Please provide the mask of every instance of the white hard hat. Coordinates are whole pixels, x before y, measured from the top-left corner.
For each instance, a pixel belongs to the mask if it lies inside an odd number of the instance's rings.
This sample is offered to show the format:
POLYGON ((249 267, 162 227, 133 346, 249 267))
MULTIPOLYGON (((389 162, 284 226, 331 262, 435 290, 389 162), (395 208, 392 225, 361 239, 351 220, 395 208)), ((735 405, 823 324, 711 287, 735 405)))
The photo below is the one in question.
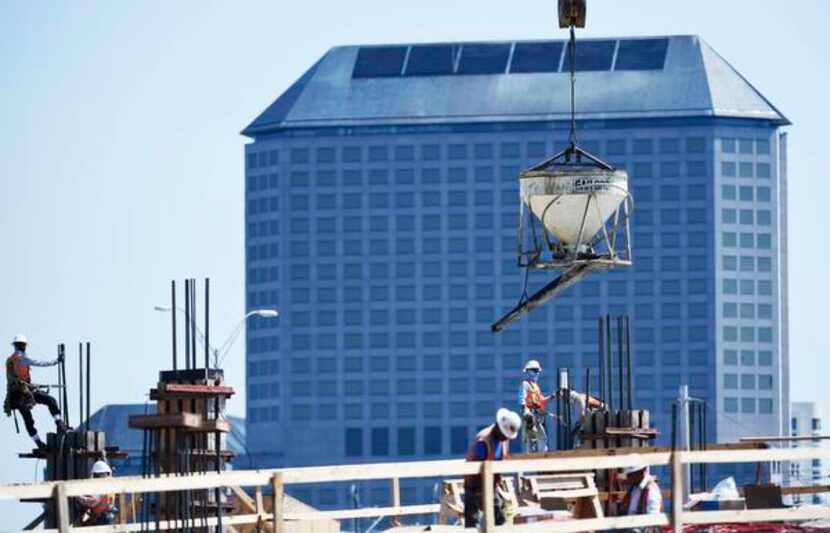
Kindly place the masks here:
POLYGON ((13 344, 28 344, 28 341, 25 335, 19 333, 14 336, 12 343, 13 344))
POLYGON ((109 475, 113 474, 111 468, 106 462, 102 460, 97 460, 92 466, 91 471, 91 475, 105 474, 109 475))
POLYGON ((504 435, 510 439, 515 439, 518 433, 519 428, 521 424, 521 420, 518 414, 505 408, 500 408, 497 413, 496 418, 499 429, 504 435))
POLYGON ((535 359, 531 359, 525 365, 523 370, 526 371, 531 370, 535 370, 541 372, 541 367, 540 363, 536 360, 535 359))
POLYGON ((634 464, 636 465, 631 465, 623 468, 622 474, 627 476, 628 475, 639 472, 648 468, 648 465, 642 464, 634 464))

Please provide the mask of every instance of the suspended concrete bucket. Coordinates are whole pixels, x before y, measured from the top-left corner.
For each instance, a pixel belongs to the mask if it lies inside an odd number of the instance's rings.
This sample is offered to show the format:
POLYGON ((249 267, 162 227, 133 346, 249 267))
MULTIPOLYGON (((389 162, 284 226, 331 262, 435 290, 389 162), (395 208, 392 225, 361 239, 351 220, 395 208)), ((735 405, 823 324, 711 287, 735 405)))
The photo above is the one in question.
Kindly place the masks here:
POLYGON ((594 262, 609 267, 619 264, 630 264, 630 236, 628 221, 631 209, 631 198, 628 188, 628 176, 625 171, 594 166, 582 167, 571 166, 557 169, 530 169, 520 174, 520 190, 522 217, 520 228, 520 266, 535 268, 565 268, 577 263, 594 262))

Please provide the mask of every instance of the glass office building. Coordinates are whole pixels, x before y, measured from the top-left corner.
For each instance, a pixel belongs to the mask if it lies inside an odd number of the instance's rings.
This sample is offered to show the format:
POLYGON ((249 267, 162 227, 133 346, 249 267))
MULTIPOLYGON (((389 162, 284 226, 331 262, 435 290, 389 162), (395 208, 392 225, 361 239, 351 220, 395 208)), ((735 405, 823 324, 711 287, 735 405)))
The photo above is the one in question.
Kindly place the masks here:
MULTIPOLYGON (((597 317, 604 312, 631 316, 636 407, 648 409, 664 443, 670 433, 670 406, 681 384, 689 384, 692 396, 709 401, 709 437, 732 442, 742 435, 787 432, 789 421, 787 314, 786 118, 729 64, 697 36, 583 40, 577 45, 577 109, 580 146, 630 173, 634 202, 634 267, 590 276, 501 334, 490 333, 489 324, 518 302, 524 278, 517 266, 518 172, 565 147, 570 88, 564 42, 555 41, 337 47, 329 51, 242 132, 252 140, 245 148, 247 308, 278 307, 279 321, 252 321, 247 334, 247 425, 249 449, 265 465, 302 465, 460 457, 476 429, 488 424, 498 406, 515 408, 524 360, 537 358, 547 370, 541 379, 552 387, 556 367, 568 367, 579 377, 597 362, 597 317)), ((344 504, 345 494, 328 489, 306 494, 316 506, 344 504)), ((530 273, 531 289, 551 280, 549 273, 530 273)))

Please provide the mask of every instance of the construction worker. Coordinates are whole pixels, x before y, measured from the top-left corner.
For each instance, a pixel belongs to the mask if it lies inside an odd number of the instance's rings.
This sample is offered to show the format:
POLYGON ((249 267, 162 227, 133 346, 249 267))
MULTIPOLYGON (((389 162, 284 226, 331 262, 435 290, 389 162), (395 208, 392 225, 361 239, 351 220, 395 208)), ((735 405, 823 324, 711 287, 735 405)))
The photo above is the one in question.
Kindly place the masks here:
POLYGON ((40 361, 30 358, 26 353, 28 342, 27 338, 21 334, 17 334, 14 338, 12 344, 15 351, 6 359, 7 392, 4 404, 4 410, 7 416, 12 416, 12 409, 20 412, 29 435, 40 449, 45 449, 46 445, 41 439, 35 427, 32 411, 32 407, 36 404, 46 405, 55 421, 58 432, 62 433, 72 429, 62 419, 56 400, 32 385, 30 371, 31 366, 45 367, 54 366, 62 362, 61 355, 58 359, 51 361, 40 361))
POLYGON ((524 423, 523 442, 526 453, 547 451, 547 436, 545 426, 545 421, 548 414, 546 409, 548 401, 555 397, 567 397, 579 411, 577 419, 589 408, 601 408, 605 404, 600 400, 592 396, 569 389, 560 390, 551 395, 544 395, 538 382, 542 369, 540 363, 536 360, 530 359, 524 367, 525 378, 522 382, 519 394, 519 400, 522 410, 524 423))
POLYGON ((525 376, 519 389, 519 401, 524 422, 523 441, 525 453, 547 451, 547 436, 545 427, 546 407, 550 396, 545 396, 542 392, 538 382, 542 369, 540 363, 536 360, 530 359, 523 368, 525 376))
MULTIPOLYGON (((505 408, 500 408, 496 415, 496 422, 483 429, 477 434, 468 451, 466 457, 466 461, 493 461, 507 459, 509 452, 509 440, 515 439, 518 433, 521 422, 519 415, 505 408)), ((469 475, 464 477, 464 500, 465 528, 478 528, 479 520, 479 512, 483 505, 482 498, 482 481, 480 475, 469 475)), ((500 475, 494 475, 494 499, 495 521, 496 525, 503 525, 506 520, 504 511, 505 501, 505 489, 500 475)))
MULTIPOLYGON (((77 500, 80 510, 80 517, 81 525, 106 525, 113 524, 118 511, 115 502, 115 497, 111 494, 103 494, 101 495, 89 495, 79 496, 77 500)), ((110 478, 112 475, 112 470, 108 464, 102 460, 98 460, 93 465, 90 471, 90 478, 110 478)))
MULTIPOLYGON (((619 515, 646 515, 661 514, 663 510, 663 502, 661 490, 653 476, 650 474, 648 466, 640 464, 624 468, 621 476, 627 489, 619 508, 619 515)), ((615 530, 619 533, 645 533, 658 532, 662 529, 656 526, 650 527, 615 530)))

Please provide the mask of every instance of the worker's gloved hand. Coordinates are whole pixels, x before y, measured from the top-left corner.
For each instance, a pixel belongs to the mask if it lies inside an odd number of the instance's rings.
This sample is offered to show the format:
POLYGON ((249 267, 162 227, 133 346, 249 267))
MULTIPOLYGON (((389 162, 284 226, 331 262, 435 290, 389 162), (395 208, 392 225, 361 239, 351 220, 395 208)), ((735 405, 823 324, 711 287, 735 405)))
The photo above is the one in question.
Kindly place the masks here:
POLYGON ((65 354, 63 352, 59 352, 58 357, 58 362, 60 363, 64 362, 65 358, 65 354))
POLYGON ((529 410, 525 410, 523 414, 523 421, 525 426, 527 430, 531 430, 533 428, 534 424, 534 419, 533 415, 529 410))

